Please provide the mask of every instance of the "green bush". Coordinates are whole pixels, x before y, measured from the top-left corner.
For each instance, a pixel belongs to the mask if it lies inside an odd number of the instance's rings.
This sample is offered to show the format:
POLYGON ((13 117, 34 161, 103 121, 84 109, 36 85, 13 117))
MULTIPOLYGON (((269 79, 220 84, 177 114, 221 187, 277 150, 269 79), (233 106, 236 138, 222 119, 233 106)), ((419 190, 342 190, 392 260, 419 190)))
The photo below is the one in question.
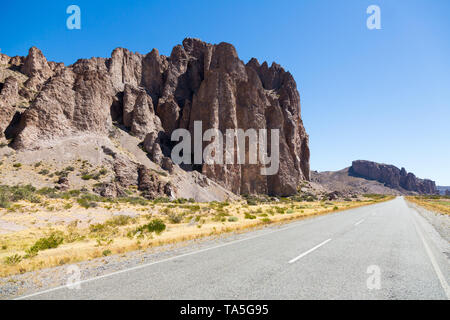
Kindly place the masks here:
POLYGON ((250 220, 256 219, 256 216, 248 213, 245 213, 245 219, 252 219, 250 220))
POLYGON ((83 174, 81 178, 86 181, 89 180, 90 180, 94 178, 91 174, 83 174))
POLYGON ((11 187, 12 186, 6 186, 2 185, 0 188, 0 208, 9 208, 12 202, 15 202, 23 200, 29 201, 35 203, 39 203, 40 199, 35 194, 36 190, 32 185, 21 186, 19 185, 11 187))
POLYGON ((271 222, 273 221, 268 218, 265 218, 261 219, 262 222, 266 224, 273 223, 271 222))
POLYGON ((45 169, 42 170, 38 172, 38 173, 42 175, 48 175, 49 174, 49 170, 45 169))
POLYGON ((238 221, 238 217, 232 216, 228 218, 228 221, 231 222, 237 222, 238 221))
POLYGON ((36 254, 40 251, 48 249, 57 248, 64 240, 63 236, 59 233, 52 233, 49 237, 45 237, 41 238, 35 242, 35 244, 27 250, 27 253, 36 254))
POLYGON ((82 207, 86 209, 97 207, 97 203, 88 199, 84 198, 79 198, 78 200, 77 198, 77 203, 82 207))
POLYGON ((14 166, 12 167, 17 168, 19 168, 23 165, 20 163, 16 163, 12 165, 14 166))
POLYGON ((286 209, 281 207, 275 207, 275 211, 279 214, 284 214, 286 209))
POLYGON ((138 232, 142 233, 147 232, 151 233, 154 232, 157 234, 159 234, 163 232, 166 228, 166 226, 162 220, 158 219, 155 219, 146 224, 139 227, 134 230, 133 235, 138 233, 138 232))

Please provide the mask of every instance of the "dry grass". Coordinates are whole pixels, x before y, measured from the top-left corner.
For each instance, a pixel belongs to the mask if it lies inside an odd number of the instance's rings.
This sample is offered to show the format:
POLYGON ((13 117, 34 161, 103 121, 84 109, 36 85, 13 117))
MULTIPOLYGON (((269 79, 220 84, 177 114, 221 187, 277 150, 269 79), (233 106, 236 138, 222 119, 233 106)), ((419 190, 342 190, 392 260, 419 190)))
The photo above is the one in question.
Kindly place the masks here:
POLYGON ((391 199, 391 196, 380 199, 367 198, 361 201, 329 202, 317 201, 311 202, 293 201, 284 199, 279 202, 266 202, 249 205, 244 201, 228 203, 193 203, 189 202, 173 203, 146 202, 142 203, 114 202, 110 203, 100 203, 95 207, 85 209, 74 199, 45 199, 39 203, 32 203, 24 201, 14 204, 20 206, 13 210, 0 209, 1 221, 26 227, 25 229, 0 235, 0 277, 50 267, 89 260, 111 254, 120 254, 131 251, 191 240, 233 232, 238 233, 272 224, 281 224, 296 220, 362 206, 391 199), (30 254, 32 246, 40 239, 40 245, 55 237, 63 242, 48 249, 44 248, 30 254), (164 222, 165 230, 160 233, 152 232, 141 232, 143 226, 156 220, 164 222), (113 216, 114 212, 126 212, 127 216, 113 216))
POLYGON ((434 211, 441 213, 450 215, 450 197, 446 196, 410 196, 405 198, 407 199, 407 200, 421 206, 431 210, 434 211))

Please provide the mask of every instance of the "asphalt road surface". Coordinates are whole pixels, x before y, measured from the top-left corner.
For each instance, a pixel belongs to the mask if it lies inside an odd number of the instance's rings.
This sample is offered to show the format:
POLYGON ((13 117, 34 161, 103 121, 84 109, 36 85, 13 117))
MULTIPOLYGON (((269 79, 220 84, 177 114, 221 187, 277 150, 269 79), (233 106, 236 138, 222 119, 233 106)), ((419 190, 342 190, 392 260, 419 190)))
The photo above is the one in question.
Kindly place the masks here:
POLYGON ((163 260, 92 279, 83 279, 79 289, 57 288, 21 298, 30 299, 450 299, 448 283, 450 272, 449 260, 442 252, 442 246, 437 245, 428 222, 413 209, 408 206, 402 197, 395 200, 292 223, 281 227, 247 233, 242 239, 219 245, 215 245, 163 260))

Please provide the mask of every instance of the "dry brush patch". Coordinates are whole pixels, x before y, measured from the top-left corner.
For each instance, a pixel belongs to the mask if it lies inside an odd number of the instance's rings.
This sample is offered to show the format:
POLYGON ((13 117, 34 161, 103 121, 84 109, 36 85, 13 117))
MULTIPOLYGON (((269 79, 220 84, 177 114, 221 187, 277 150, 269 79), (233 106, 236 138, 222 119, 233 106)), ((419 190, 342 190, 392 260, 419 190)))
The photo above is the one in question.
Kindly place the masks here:
POLYGON ((444 214, 450 215, 450 196, 430 195, 424 195, 420 196, 410 196, 406 197, 407 200, 421 206, 433 211, 444 214))
POLYGON ((248 199, 244 201, 226 202, 196 203, 192 200, 182 199, 171 201, 167 199, 158 199, 151 201, 140 198, 106 199, 92 195, 85 195, 75 192, 70 196, 44 192, 34 204, 28 199, 19 199, 20 209, 12 212, 9 208, 0 209, 0 221, 23 226, 23 230, 0 235, 0 277, 51 267, 83 261, 113 254, 122 254, 129 251, 142 250, 163 245, 220 235, 226 233, 239 233, 273 224, 281 224, 296 220, 349 209, 391 199, 393 197, 367 198, 356 201, 302 201, 298 198, 267 200, 248 199), (83 201, 79 199, 87 199, 88 205, 83 201), (48 198, 49 193, 53 198, 48 198))

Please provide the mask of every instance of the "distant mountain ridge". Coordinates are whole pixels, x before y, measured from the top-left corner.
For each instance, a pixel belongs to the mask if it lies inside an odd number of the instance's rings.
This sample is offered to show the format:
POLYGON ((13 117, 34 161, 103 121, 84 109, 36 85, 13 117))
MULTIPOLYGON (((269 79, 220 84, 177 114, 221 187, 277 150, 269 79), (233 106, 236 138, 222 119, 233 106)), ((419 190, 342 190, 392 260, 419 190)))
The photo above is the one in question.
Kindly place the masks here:
POLYGON ((405 190, 408 192, 416 192, 420 194, 437 194, 438 192, 435 181, 427 179, 420 179, 410 172, 408 173, 404 167, 400 169, 392 165, 384 164, 363 160, 356 160, 358 161, 353 161, 349 171, 349 174, 371 180, 375 180, 384 184, 388 187, 401 191, 405 190))
POLYGON ((450 195, 450 186, 437 186, 437 188, 438 192, 442 195, 450 195))
POLYGON ((311 180, 321 185, 329 191, 338 191, 345 194, 357 194, 372 193, 398 195, 427 194, 436 194, 439 192, 434 181, 427 179, 419 179, 412 173, 408 173, 405 168, 400 169, 392 165, 384 164, 362 160, 352 161, 352 166, 338 171, 331 171, 323 172, 311 171, 311 180))

